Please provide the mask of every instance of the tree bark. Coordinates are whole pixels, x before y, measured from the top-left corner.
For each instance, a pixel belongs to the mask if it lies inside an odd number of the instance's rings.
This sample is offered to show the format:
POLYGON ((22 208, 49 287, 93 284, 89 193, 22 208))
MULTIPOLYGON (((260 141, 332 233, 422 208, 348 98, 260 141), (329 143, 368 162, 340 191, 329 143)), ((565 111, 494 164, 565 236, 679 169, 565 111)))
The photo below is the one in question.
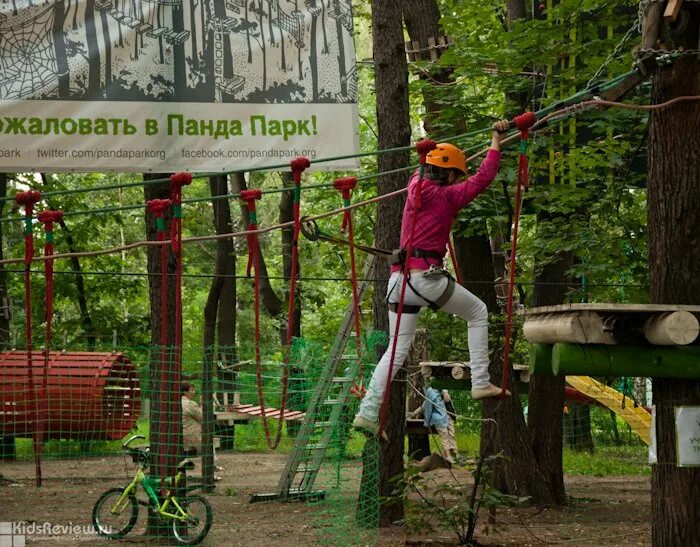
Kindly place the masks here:
MULTIPOLYGON (((147 251, 147 266, 149 286, 151 341, 149 392, 151 399, 150 434, 152 460, 151 471, 154 476, 167 476, 169 471, 173 471, 176 464, 175 458, 168 456, 168 442, 174 442, 169 438, 170 425, 173 421, 181 425, 180 386, 172 385, 172 368, 175 334, 175 256, 168 246, 167 275, 167 290, 166 294, 167 312, 165 317, 166 335, 165 345, 161 339, 162 318, 161 313, 161 246, 148 246, 147 251), (165 455, 165 465, 163 466, 161 455, 165 455), (177 408, 173 403, 177 399, 177 408)), ((166 199, 170 197, 170 185, 165 182, 144 185, 144 196, 146 201, 153 199, 166 199)), ((147 534, 160 536, 169 534, 158 518, 149 517, 147 534)), ((146 211, 146 236, 148 240, 156 240, 156 221, 152 214, 146 211)), ((168 175, 146 173, 143 181, 164 178, 168 175)), ((165 228, 169 229, 171 218, 171 211, 167 211, 165 218, 165 228)), ((180 444, 181 433, 175 441, 180 444)), ((183 452, 179 445, 177 453, 183 452)))
MULTIPOLYGON (((9 301, 7 293, 7 275, 5 271, 4 265, 0 264, 0 349, 3 351, 10 348, 11 339, 10 334, 10 312, 9 301)), ((16 459, 15 439, 11 436, 0 436, 0 461, 11 461, 16 459)), ((4 198, 7 193, 7 182, 8 178, 6 173, 0 173, 0 198, 4 198)), ((4 259, 3 249, 4 245, 3 234, 3 229, 4 223, 0 223, 0 261, 4 259)), ((0 217, 4 216, 5 201, 0 201, 0 217)))
MULTIPOLYGON (((233 239, 219 239, 216 243, 215 275, 211 285, 204 312, 204 355, 202 375, 202 406, 204 414, 204 420, 202 445, 207 448, 212 444, 215 433, 213 408, 214 376, 216 370, 219 392, 229 394, 232 401, 236 390, 237 371, 233 368, 237 361, 236 340, 236 257, 233 239), (223 364, 221 368, 216 367, 215 360, 223 364), (215 346, 219 354, 214 353, 215 346)), ((215 230, 217 234, 230 233, 233 229, 230 206, 228 199, 213 199, 212 204, 215 230)), ((228 194, 227 176, 214 176, 209 178, 211 196, 219 196, 228 194)), ((220 431, 221 449, 233 449, 235 430, 235 425, 223 427, 220 431)), ((213 487, 213 452, 204 454, 202 465, 208 487, 213 487)))
MULTIPOLYGON (((372 29, 375 70, 375 80, 377 115, 379 134, 378 144, 380 149, 407 146, 410 141, 410 129, 408 95, 408 75, 404 44, 400 2, 396 0, 374 1, 372 3, 372 29)), ((393 489, 392 478, 403 473, 403 460, 405 421, 405 384, 397 381, 392 385, 386 429, 392 441, 381 445, 381 459, 380 496, 390 496, 393 489)), ((400 226, 405 196, 379 201, 375 234, 375 242, 378 247, 388 249, 398 248, 400 244, 400 226)), ((386 289, 383 283, 375 288, 373 304, 374 328, 381 331, 388 331, 388 309, 384 299, 386 289)), ((383 172, 404 167, 409 163, 409 152, 395 152, 378 155, 378 172, 383 172)), ((378 194, 382 195, 406 187, 406 174, 398 173, 379 176, 377 184, 378 194)), ((380 526, 388 526, 403 518, 403 506, 399 504, 382 504, 380 511, 380 526)), ((388 279, 388 265, 385 259, 378 259, 377 279, 388 279)), ((377 348, 379 354, 386 348, 377 348)))
MULTIPOLYGON (((9 301, 7 297, 7 276, 4 265, 0 264, 0 348, 4 350, 10 345, 10 323, 9 319, 10 315, 9 301)), ((7 184, 8 178, 6 173, 0 173, 0 198, 5 198, 7 194, 7 184)), ((3 250, 4 244, 3 228, 4 224, 0 222, 0 261, 4 259, 4 254, 3 250)), ((5 201, 0 201, 0 217, 4 216, 5 201)))
MULTIPOLYGON (((305 403, 303 390, 299 387, 304 381, 304 370, 290 361, 289 374, 289 387, 286 394, 286 407, 290 410, 304 411, 305 403)), ((280 197, 279 212, 279 223, 285 223, 292 221, 294 217, 293 212, 293 176, 291 172, 280 172, 283 186, 291 189, 282 193, 280 197)), ((292 268, 293 227, 281 230, 282 253, 283 261, 283 276, 290 284, 292 268)), ((295 294, 294 310, 291 334, 293 338, 299 338, 301 334, 302 306, 301 288, 297 283, 295 294)), ((286 421, 287 434, 291 437, 295 437, 300 427, 300 422, 286 421)), ((283 347, 287 347, 287 324, 280 324, 280 340, 283 347)), ((285 301, 289 304, 290 293, 288 284, 285 301)), ((297 262, 297 282, 300 277, 300 264, 297 262)), ((286 349, 291 352, 291 347, 286 349)))
MULTIPOLYGON (((557 504, 564 504, 566 500, 563 472, 563 414, 565 377, 561 375, 550 375, 532 374, 529 387, 528 424, 531 435, 531 445, 534 456, 541 468, 557 504)), ((573 253, 560 253, 558 257, 543 266, 540 272, 536 274, 532 307, 562 304, 564 300, 566 291, 565 281, 570 280, 565 275, 573 266, 573 253)))
MULTIPOLYGON (((647 187, 650 285, 652 303, 679 304, 700 304, 700 255, 696 251, 700 242, 700 132, 700 104, 694 102, 676 105, 666 110, 652 111, 650 118, 648 146, 649 169, 647 187)), ((680 380, 653 378, 653 402, 656 408, 657 463, 652 469, 652 545, 697 545, 700 537, 700 468, 677 467, 676 434, 674 407, 684 405, 700 405, 700 380, 680 380)), ((700 63, 695 55, 674 60, 671 66, 660 68, 652 80, 651 104, 667 101, 676 96, 700 95, 700 63)), ((697 48, 700 17, 700 5, 686 2, 682 8, 690 16, 686 30, 676 38, 676 47, 697 48)))

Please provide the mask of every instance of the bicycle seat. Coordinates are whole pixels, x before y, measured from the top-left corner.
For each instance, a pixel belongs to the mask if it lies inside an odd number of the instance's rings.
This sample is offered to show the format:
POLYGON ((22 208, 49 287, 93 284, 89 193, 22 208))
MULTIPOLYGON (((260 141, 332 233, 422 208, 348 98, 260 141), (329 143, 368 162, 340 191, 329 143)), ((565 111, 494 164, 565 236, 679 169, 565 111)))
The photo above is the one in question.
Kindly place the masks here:
POLYGON ((192 461, 188 459, 184 459, 178 464, 177 469, 178 471, 182 471, 191 470, 195 468, 195 463, 192 461))

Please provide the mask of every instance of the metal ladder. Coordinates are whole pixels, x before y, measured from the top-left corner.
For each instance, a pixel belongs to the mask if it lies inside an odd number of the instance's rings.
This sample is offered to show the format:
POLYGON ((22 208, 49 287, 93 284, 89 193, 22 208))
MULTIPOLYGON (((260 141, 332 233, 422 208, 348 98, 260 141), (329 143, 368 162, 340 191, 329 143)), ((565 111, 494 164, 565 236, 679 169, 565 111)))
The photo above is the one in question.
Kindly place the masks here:
MULTIPOLYGON (((267 501, 314 500, 322 499, 326 494, 322 491, 313 491, 313 486, 328 448, 346 409, 351 388, 358 374, 360 367, 359 356, 344 354, 348 340, 353 333, 354 319, 354 307, 351 301, 344 317, 312 399, 305 413, 304 420, 296 436, 294 446, 288 457, 285 467, 281 475, 276 492, 270 493, 253 494, 250 503, 267 501), (329 416, 322 421, 316 421, 321 414, 329 416)), ((376 259, 373 255, 369 255, 366 262, 362 279, 358 284, 358 300, 362 299, 369 284, 368 280, 374 278, 376 259)))

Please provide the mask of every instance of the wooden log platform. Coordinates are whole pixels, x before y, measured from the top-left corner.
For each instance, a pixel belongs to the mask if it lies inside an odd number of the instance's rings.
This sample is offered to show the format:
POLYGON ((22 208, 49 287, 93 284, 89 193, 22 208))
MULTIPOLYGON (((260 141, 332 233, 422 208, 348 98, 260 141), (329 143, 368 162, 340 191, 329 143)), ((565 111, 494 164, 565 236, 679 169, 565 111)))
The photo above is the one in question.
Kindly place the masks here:
POLYGON ((700 333, 700 306, 688 305, 593 303, 580 303, 549 306, 519 310, 518 314, 525 316, 523 331, 525 337, 529 342, 541 344, 572 343, 582 344, 680 346, 695 343, 700 333))
MULTIPOLYGON (((471 378, 469 366, 466 362, 456 361, 424 361, 420 363, 420 370, 427 383, 438 389, 444 389, 467 390, 471 389, 471 378)), ((530 378, 530 365, 512 364, 516 382, 528 383, 530 378)))

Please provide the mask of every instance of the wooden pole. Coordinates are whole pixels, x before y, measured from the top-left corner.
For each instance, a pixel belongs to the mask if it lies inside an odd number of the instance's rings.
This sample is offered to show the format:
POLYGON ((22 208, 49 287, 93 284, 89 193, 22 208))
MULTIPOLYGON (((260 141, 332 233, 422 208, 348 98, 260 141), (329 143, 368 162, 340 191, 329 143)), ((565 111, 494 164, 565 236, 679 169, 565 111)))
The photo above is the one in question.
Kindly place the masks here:
POLYGON ((651 344, 658 345, 688 345, 695 341, 700 331, 700 325, 697 318, 688 311, 676 311, 660 314, 656 314, 648 318, 644 323, 643 328, 644 336, 651 344))
MULTIPOLYGON (((613 346, 557 343, 552 347, 551 373, 569 375, 608 376, 641 376, 686 379, 700 379, 700 347, 696 346, 669 347, 613 346)), ((543 362, 537 372, 545 373, 543 362)), ((540 349, 540 357, 546 350, 540 349)))
POLYGON ((530 374, 541 374, 552 375, 552 352, 553 346, 550 344, 541 344, 535 343, 530 354, 530 374))
POLYGON ((550 344, 561 342, 596 344, 604 343, 615 344, 614 340, 603 328, 603 321, 597 313, 589 311, 582 312, 542 314, 533 316, 527 319, 523 326, 523 335, 531 343, 550 344))

